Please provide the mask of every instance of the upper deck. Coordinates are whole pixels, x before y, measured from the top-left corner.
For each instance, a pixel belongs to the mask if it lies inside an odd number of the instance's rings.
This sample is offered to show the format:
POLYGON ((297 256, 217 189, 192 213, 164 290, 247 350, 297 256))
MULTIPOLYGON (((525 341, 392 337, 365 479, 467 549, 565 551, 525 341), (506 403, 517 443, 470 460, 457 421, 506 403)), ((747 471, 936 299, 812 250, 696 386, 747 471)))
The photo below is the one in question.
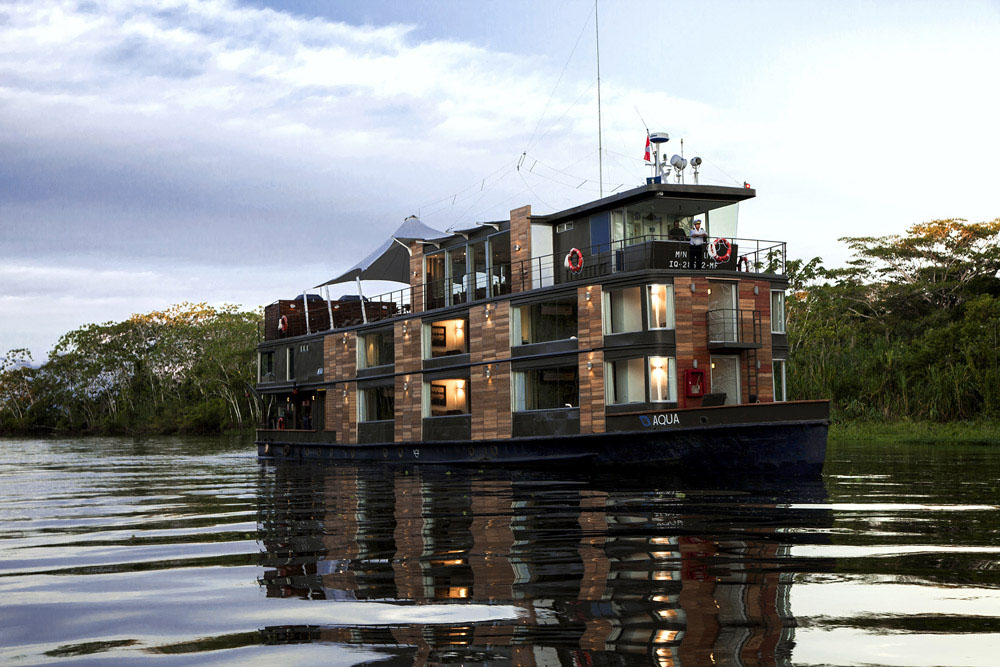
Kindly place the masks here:
MULTIPOLYGON (((357 327, 371 323, 499 299, 579 283, 598 283, 652 270, 667 275, 752 275, 783 282, 787 250, 784 242, 737 238, 738 203, 756 196, 753 189, 712 186, 655 184, 644 186, 549 215, 533 216, 528 206, 511 211, 510 221, 492 222, 430 238, 394 238, 380 255, 369 256, 370 267, 379 264, 379 279, 388 274, 408 286, 374 296, 353 296, 332 300, 315 293, 273 303, 265 309, 264 340, 269 341, 357 327), (695 219, 702 220, 710 242, 721 237, 732 243, 728 259, 715 262, 706 250, 701 258, 691 251, 689 235, 695 219), (579 250, 583 265, 574 270, 566 266, 566 256, 574 249, 579 250), (399 266, 388 270, 390 253, 402 255, 394 260, 399 266), (287 324, 283 330, 278 326, 283 316, 287 324)), ((368 277, 357 267, 332 283, 368 277)))

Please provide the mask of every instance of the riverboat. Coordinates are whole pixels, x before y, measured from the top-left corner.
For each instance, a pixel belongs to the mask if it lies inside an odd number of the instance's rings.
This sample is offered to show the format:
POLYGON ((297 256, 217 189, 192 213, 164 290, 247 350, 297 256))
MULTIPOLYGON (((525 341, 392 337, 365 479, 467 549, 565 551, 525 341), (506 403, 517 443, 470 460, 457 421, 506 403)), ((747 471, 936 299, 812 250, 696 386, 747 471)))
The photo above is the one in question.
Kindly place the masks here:
POLYGON ((816 472, 824 462, 829 418, 829 401, 786 401, 785 242, 736 238, 739 206, 756 195, 752 188, 665 182, 657 176, 644 185, 556 213, 535 216, 529 206, 513 209, 506 220, 484 222, 443 234, 411 216, 374 251, 349 270, 295 297, 267 305, 258 353, 258 394, 266 408, 255 439, 260 458, 452 464, 673 464, 685 469, 762 468, 816 472), (361 296, 362 280, 401 282, 402 288, 379 296, 361 296), (330 285, 356 284, 358 294, 331 299, 330 285), (690 234, 697 220, 708 235, 702 246, 691 246, 690 234))

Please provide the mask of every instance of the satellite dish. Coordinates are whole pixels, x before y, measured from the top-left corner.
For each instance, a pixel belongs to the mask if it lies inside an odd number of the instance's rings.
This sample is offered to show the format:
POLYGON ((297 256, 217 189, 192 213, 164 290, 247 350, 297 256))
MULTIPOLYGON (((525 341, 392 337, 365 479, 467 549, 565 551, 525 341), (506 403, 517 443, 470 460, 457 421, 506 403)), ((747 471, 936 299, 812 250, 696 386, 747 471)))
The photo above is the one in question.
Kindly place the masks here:
POLYGON ((700 166, 702 163, 702 158, 700 157, 693 157, 690 162, 691 165, 696 168, 700 166))
POLYGON ((664 132, 654 132, 649 134, 650 142, 656 144, 665 143, 669 141, 669 134, 664 132))
POLYGON ((688 161, 684 158, 679 155, 675 154, 670 159, 670 163, 676 170, 681 171, 688 165, 688 161))

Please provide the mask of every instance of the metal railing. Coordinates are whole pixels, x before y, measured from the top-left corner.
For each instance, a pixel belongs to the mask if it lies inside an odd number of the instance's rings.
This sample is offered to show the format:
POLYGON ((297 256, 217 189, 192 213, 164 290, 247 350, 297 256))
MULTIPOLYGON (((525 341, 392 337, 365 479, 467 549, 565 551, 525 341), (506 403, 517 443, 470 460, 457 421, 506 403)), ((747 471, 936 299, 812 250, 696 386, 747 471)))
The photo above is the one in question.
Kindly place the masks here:
MULTIPOLYGON (((722 264, 713 260, 704 245, 701 261, 691 255, 689 240, 660 235, 645 235, 581 248, 582 266, 575 272, 565 266, 565 257, 561 252, 525 260, 492 266, 486 270, 398 289, 371 297, 310 303, 302 332, 298 325, 281 336, 286 337, 339 329, 378 321, 412 313, 417 309, 423 312, 509 294, 515 288, 524 291, 560 284, 591 280, 612 274, 651 269, 693 270, 709 272, 722 270, 784 275, 787 245, 783 242, 749 239, 727 239, 731 245, 730 257, 722 264)), ((709 244, 717 237, 709 237, 709 244)))
POLYGON ((708 330, 708 344, 760 344, 762 337, 761 314, 758 310, 748 311, 740 309, 715 309, 707 311, 706 315, 708 330))

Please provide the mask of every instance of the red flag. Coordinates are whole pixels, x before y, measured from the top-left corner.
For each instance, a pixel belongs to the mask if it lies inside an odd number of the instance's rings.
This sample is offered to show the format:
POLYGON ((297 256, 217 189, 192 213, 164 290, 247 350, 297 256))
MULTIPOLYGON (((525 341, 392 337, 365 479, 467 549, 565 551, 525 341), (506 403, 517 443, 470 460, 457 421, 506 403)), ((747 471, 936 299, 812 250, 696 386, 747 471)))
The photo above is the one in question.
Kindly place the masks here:
POLYGON ((645 146, 645 150, 644 159, 647 164, 651 163, 651 144, 649 134, 647 135, 645 146))

